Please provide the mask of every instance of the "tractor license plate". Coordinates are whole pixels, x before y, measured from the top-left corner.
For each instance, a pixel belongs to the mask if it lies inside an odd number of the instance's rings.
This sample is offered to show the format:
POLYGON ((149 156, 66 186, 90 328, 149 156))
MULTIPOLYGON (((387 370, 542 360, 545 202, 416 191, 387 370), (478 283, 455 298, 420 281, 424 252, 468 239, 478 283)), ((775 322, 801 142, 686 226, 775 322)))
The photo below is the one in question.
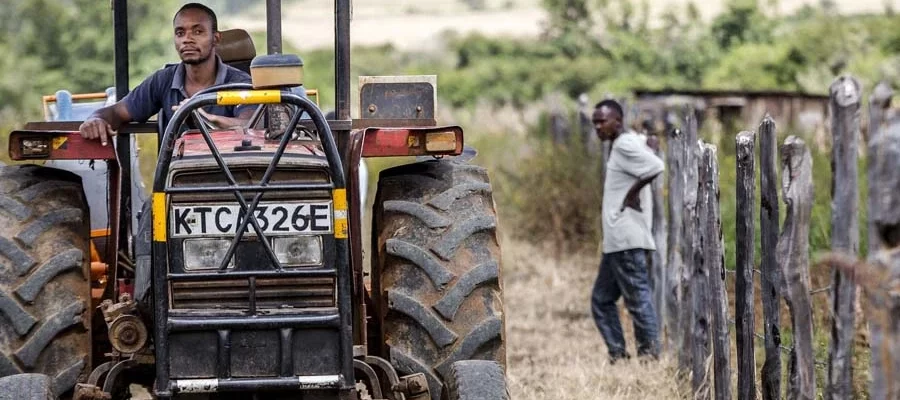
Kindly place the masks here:
MULTIPOLYGON (((254 213, 259 226, 265 235, 278 236, 296 234, 325 234, 333 232, 332 202, 302 203, 263 203, 258 205, 254 213)), ((200 236, 213 236, 234 235, 246 215, 239 205, 175 205, 171 213, 170 224, 171 237, 178 238, 200 236)), ((256 235, 255 229, 248 223, 245 234, 256 235)))

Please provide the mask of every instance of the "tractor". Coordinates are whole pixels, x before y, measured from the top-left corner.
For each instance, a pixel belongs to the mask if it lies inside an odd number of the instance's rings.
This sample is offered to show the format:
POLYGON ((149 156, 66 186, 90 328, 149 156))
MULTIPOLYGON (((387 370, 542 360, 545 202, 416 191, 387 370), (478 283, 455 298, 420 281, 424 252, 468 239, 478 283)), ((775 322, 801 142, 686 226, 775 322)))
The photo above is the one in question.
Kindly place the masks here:
MULTIPOLYGON (((464 146, 462 128, 436 124, 436 76, 360 76, 358 118, 350 118, 350 0, 335 0, 335 117, 327 119, 302 84, 302 60, 282 52, 280 0, 266 0, 266 54, 257 56, 249 34, 232 29, 217 49, 224 62, 250 71, 253 83, 213 86, 192 96, 163 128, 152 122, 123 126, 109 147, 78 135, 79 121, 60 119, 29 123, 9 135, 9 158, 22 162, 0 168, 0 398, 35 400, 62 398, 84 400, 139 398, 246 398, 438 400, 443 399, 507 399, 504 320, 496 210, 486 169, 468 163, 475 151, 464 146), (369 157, 404 157, 406 164, 381 171, 371 215, 371 235, 364 236, 360 162, 369 157), (257 112, 245 125, 222 130, 208 125, 198 109, 214 105, 253 105, 257 112), (148 194, 139 183, 134 142, 140 134, 159 134, 155 173, 148 194), (370 265, 364 265, 363 239, 370 238, 370 265)), ((115 96, 121 99, 128 91, 127 0, 112 0, 115 49, 115 96)), ((56 111, 67 108, 54 97, 56 111)))

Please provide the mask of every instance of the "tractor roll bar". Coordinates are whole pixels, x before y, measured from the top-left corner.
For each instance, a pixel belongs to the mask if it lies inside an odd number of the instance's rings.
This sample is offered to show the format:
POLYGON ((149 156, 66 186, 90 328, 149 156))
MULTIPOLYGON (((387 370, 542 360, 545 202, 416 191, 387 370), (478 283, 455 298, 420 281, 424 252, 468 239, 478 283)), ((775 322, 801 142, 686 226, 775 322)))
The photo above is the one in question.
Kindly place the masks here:
POLYGON ((268 54, 282 54, 282 36, 281 13, 281 0, 266 0, 267 30, 267 48, 268 54))
MULTIPOLYGON (((350 34, 351 0, 335 0, 335 78, 336 100, 335 109, 337 120, 351 120, 350 89, 351 70, 350 65, 350 34)), ((344 135, 344 141, 346 141, 346 135, 344 135)))
MULTIPOLYGON (((159 146, 160 150, 159 159, 154 177, 154 192, 163 192, 165 188, 165 180, 168 174, 173 155, 175 141, 179 135, 174 132, 176 128, 181 126, 193 111, 201 107, 218 104, 221 93, 206 93, 194 97, 176 111, 166 129, 159 146)), ((311 118, 319 133, 325 154, 331 171, 334 188, 341 189, 346 187, 344 173, 333 133, 324 117, 312 101, 288 92, 280 91, 280 101, 266 101, 270 103, 277 102, 298 106, 300 111, 305 111, 311 118)), ((248 97, 247 105, 265 103, 248 97)), ((235 85, 229 86, 235 88, 244 87, 249 89, 251 85, 243 84, 244 86, 235 85)), ((281 141, 285 142, 289 140, 289 134, 281 141)), ((247 93, 260 92, 247 90, 247 93)), ((211 139, 208 135, 203 135, 211 139)))
MULTIPOLYGON (((290 104, 297 107, 270 165, 256 189, 266 187, 292 136, 292 132, 304 111, 309 115, 318 131, 330 170, 335 202, 335 267, 337 271, 339 348, 342 381, 339 385, 343 391, 352 388, 354 383, 352 323, 352 273, 349 262, 349 252, 345 177, 334 136, 325 118, 312 101, 289 92, 276 90, 264 91, 249 90, 250 86, 245 84, 246 90, 236 90, 196 95, 176 110, 161 139, 159 156, 153 184, 153 199, 152 256, 155 267, 152 272, 154 304, 154 320, 159 324, 179 323, 169 317, 168 281, 172 278, 168 270, 168 249, 166 241, 166 193, 175 188, 166 189, 166 181, 172 161, 175 141, 180 135, 177 129, 201 107, 210 105, 259 104, 290 104), (338 226, 338 211, 343 212, 343 226, 338 226), (162 219, 156 214, 162 208, 162 219)), ((225 161, 213 142, 208 128, 201 123, 200 130, 215 159, 226 176, 238 202, 247 214, 217 272, 224 273, 227 261, 233 253, 248 223, 252 225, 279 273, 283 274, 288 272, 283 270, 257 222, 254 211, 261 200, 264 190, 258 190, 249 205, 225 161)), ((156 364, 155 393, 164 399, 171 397, 167 338, 168 334, 165 329, 154 329, 156 364)), ((298 316, 286 322, 301 324, 308 322, 308 317, 298 316)), ((304 190, 304 184, 295 187, 304 190)))

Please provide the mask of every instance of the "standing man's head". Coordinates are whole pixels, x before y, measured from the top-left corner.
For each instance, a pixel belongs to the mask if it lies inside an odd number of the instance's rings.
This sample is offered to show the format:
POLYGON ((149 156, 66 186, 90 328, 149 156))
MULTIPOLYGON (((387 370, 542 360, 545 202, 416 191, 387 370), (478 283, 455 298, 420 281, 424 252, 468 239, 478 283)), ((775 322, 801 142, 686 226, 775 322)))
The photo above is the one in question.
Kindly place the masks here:
POLYGON ((599 102, 596 106, 592 116, 592 120, 598 136, 602 140, 615 140, 624 129, 623 120, 624 113, 621 105, 617 101, 610 99, 599 102))
POLYGON ((175 48, 184 64, 193 65, 202 64, 214 56, 215 48, 220 39, 217 23, 217 18, 214 12, 207 6, 196 3, 189 3, 180 8, 173 18, 175 48))

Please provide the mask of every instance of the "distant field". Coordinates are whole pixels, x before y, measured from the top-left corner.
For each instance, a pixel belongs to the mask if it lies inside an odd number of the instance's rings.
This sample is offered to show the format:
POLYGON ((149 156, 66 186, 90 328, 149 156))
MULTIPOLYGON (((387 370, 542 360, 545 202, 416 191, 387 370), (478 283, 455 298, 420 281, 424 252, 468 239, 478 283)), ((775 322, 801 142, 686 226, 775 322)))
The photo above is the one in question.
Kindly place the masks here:
MULTIPOLYGON (((546 14, 541 7, 541 0, 432 0, 428 1, 408 0, 353 0, 352 41, 354 45, 372 45, 390 43, 401 49, 414 51, 431 49, 442 32, 450 30, 462 33, 478 32, 492 36, 535 37, 541 33, 546 14), (485 7, 474 10, 468 3, 482 3, 485 7)), ((299 50, 333 46, 333 0, 299 0, 285 4, 283 12, 285 17, 283 31, 286 40, 290 40, 299 50)), ((896 10, 900 10, 900 0, 833 0, 841 13, 881 13, 889 4, 896 10)), ((227 16, 222 18, 222 27, 239 27, 250 30, 265 30, 264 13, 262 7, 249 10, 241 16, 227 16)), ((763 5, 776 4, 772 12, 789 13, 807 4, 817 5, 821 0, 760 0, 763 5)), ((721 12, 726 4, 724 0, 696 0, 695 4, 705 18, 709 18, 721 12)), ((649 2, 653 15, 657 15, 671 8, 684 8, 690 0, 654 0, 649 2)))

